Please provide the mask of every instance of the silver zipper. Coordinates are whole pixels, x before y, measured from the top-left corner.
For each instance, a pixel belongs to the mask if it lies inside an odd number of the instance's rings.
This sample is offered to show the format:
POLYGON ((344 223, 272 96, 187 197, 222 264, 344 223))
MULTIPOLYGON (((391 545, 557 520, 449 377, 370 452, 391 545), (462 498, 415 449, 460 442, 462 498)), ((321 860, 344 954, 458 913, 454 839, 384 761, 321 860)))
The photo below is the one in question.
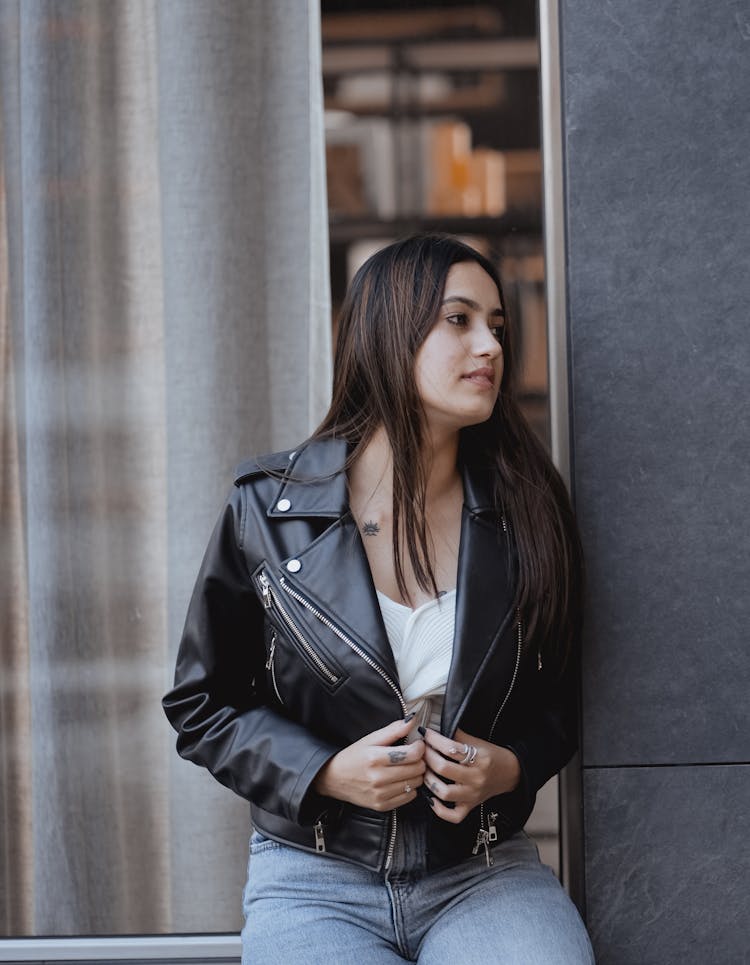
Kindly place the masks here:
POLYGON ((394 809, 392 813, 392 819, 391 830, 385 863, 385 870, 389 869, 391 865, 395 848, 397 829, 397 811, 394 809))
POLYGON ((496 823, 498 816, 498 812, 491 812, 488 816, 488 840, 491 842, 496 842, 498 838, 496 823))
POLYGON ((283 699, 280 694, 275 674, 275 667, 274 660, 277 637, 276 629, 272 629, 271 634, 271 639, 268 658, 265 665, 266 670, 270 670, 272 683, 276 696, 280 703, 284 703, 283 699))
POLYGON ((322 819, 318 819, 314 826, 315 840, 315 847, 317 852, 324 853, 326 850, 323 826, 322 819))
MULTIPOLYGON (((401 705, 404 717, 408 714, 406 704, 399 688, 384 670, 363 650, 308 601, 287 584, 282 576, 280 583, 282 589, 296 600, 317 618, 373 669, 377 672, 393 691, 397 697, 401 705)), ((394 853, 397 829, 397 811, 393 808, 391 832, 385 863, 386 870, 390 867, 394 853)))
POLYGON ((301 646, 325 678, 332 684, 338 683, 339 677, 328 668, 314 649, 308 642, 293 619, 289 614, 277 596, 273 591, 267 578, 264 573, 260 573, 258 579, 261 589, 264 607, 268 610, 274 605, 301 646))
POLYGON ((383 669, 361 648, 345 634, 314 606, 286 583, 285 579, 281 577, 280 582, 282 589, 308 610, 326 626, 372 668, 376 671, 389 686, 397 697, 401 705, 404 717, 408 714, 405 701, 399 688, 383 669))
POLYGON ((517 645, 516 660, 513 675, 507 693, 496 714, 489 732, 488 740, 491 741, 500 716, 505 707, 513 689, 516 681, 520 665, 522 651, 523 641, 522 625, 520 617, 520 613, 517 613, 517 645))
POLYGON ((487 866, 490 867, 494 864, 494 859, 490 851, 488 843, 488 833, 483 826, 480 826, 475 844, 472 850, 472 854, 478 854, 480 847, 484 846, 487 866))
MULTIPOLYGON (((497 840, 497 831, 495 824, 498 816, 496 812, 492 812, 489 816, 489 822, 488 829, 485 829, 485 801, 480 806, 480 826, 475 844, 472 852, 475 856, 481 847, 484 847, 486 856, 487 866, 491 867, 494 863, 489 846, 489 842, 497 840)), ((507 692, 496 714, 487 739, 491 742, 496 727, 501 714, 509 699, 518 675, 522 651, 523 639, 522 625, 520 615, 517 610, 517 645, 516 660, 513 675, 507 692)))

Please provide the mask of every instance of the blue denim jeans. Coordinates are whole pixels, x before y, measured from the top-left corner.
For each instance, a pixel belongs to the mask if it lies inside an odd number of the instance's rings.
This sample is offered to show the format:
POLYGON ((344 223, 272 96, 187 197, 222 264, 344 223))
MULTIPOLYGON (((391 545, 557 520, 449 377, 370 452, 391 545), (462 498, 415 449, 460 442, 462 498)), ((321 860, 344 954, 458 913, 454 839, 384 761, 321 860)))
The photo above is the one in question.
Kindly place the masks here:
POLYGON ((594 957, 585 927, 576 909, 549 868, 541 864, 536 847, 522 831, 493 849, 494 865, 488 867, 483 849, 477 856, 438 871, 424 871, 424 828, 401 820, 391 869, 384 875, 325 855, 309 853, 274 842, 255 832, 251 838, 249 872, 242 903, 246 921, 242 934, 242 965, 392 965, 407 962, 440 965, 592 965, 594 957))

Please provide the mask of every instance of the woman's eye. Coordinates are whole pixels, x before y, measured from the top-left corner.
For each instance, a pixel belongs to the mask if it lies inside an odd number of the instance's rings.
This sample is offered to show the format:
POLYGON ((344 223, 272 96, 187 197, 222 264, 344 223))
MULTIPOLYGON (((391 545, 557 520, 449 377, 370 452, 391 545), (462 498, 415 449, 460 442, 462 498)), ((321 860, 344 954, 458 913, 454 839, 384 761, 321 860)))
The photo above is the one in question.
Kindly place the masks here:
POLYGON ((468 324, 468 318, 466 314, 462 313, 456 313, 446 316, 446 320, 450 324, 456 326, 462 327, 468 324))
POLYGON ((496 326, 492 326, 490 330, 497 341, 502 345, 504 340, 505 329, 505 325, 500 325, 496 326))

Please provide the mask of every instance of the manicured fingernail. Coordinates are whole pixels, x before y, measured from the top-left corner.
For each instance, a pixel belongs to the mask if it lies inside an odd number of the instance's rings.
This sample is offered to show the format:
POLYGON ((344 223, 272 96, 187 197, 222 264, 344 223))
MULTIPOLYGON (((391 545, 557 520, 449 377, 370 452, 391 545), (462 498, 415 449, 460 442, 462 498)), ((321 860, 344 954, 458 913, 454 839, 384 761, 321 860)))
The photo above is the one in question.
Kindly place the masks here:
POLYGON ((415 716, 417 711, 413 711, 409 713, 404 717, 404 722, 408 722, 412 720, 415 716))
POLYGON ((456 803, 455 802, 443 801, 444 806, 449 809, 455 809, 456 805, 456 803))
POLYGON ((426 736, 426 729, 423 725, 419 725, 417 729, 418 731, 423 737, 426 736))

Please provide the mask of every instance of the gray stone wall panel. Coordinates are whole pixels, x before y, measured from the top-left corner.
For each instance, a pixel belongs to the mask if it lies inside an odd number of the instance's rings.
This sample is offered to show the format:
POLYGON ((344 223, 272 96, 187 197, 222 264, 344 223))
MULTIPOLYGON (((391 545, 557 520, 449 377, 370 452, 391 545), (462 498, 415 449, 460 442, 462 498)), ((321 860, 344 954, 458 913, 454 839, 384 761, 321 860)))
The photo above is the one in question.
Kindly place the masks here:
POLYGON ((750 621, 750 227, 750 42, 745 17, 750 5, 734 1, 564 0, 561 9, 574 473, 577 504, 589 566, 590 594, 583 689, 583 758, 586 765, 724 762, 750 759, 750 661, 746 634, 750 621))
POLYGON ((741 965, 750 961, 746 938, 750 932, 750 905, 747 900, 747 883, 750 878, 750 812, 746 804, 750 798, 750 766, 726 766, 611 768, 584 771, 584 798, 586 818, 586 872, 588 923, 598 965, 666 965, 677 962, 719 965, 741 965))

